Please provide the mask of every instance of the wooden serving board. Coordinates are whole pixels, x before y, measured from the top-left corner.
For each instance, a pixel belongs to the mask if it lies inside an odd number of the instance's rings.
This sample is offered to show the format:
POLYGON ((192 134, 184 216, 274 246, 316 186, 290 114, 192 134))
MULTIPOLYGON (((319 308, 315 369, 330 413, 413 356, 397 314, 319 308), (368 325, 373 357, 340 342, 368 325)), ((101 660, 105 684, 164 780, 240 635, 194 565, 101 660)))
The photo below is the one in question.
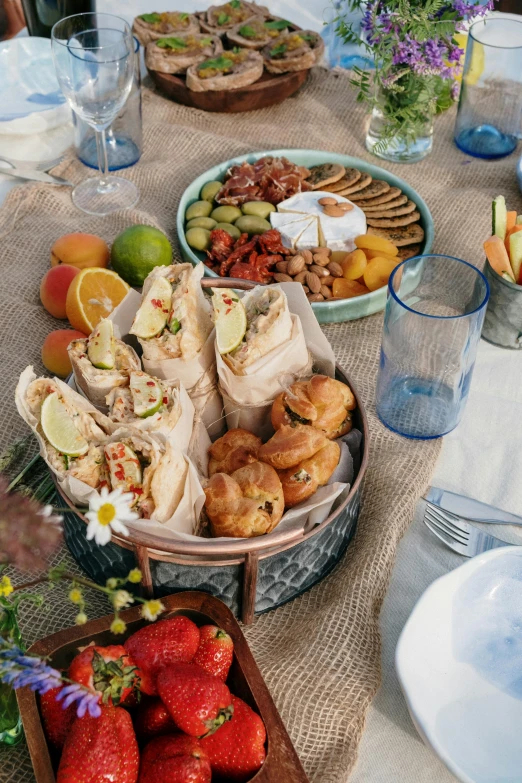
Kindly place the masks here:
POLYGON ((231 113, 261 109, 281 102, 295 93, 304 83, 308 77, 309 69, 278 75, 270 74, 265 70, 260 79, 252 84, 242 88, 231 90, 196 92, 187 89, 185 77, 147 69, 157 88, 175 102, 205 111, 231 113))

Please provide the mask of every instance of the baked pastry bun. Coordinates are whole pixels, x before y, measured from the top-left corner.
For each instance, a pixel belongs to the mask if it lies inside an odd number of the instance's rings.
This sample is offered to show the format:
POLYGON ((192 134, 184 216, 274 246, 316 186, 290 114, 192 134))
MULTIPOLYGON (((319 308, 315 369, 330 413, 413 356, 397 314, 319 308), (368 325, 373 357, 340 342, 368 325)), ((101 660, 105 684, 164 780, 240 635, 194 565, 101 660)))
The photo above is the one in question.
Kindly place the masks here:
POLYGON ((326 445, 309 458, 301 461, 298 465, 283 471, 277 471, 283 488, 285 507, 290 508, 307 499, 313 495, 319 487, 327 483, 338 465, 340 456, 340 446, 334 441, 327 441, 326 445))
POLYGON ((356 408, 355 398, 350 388, 345 384, 324 375, 315 375, 308 381, 295 383, 277 397, 273 403, 271 416, 272 424, 275 430, 285 425, 305 424, 321 431, 330 439, 337 438, 349 432, 352 426, 350 411, 356 408))
POLYGON ((262 443, 261 439, 249 431, 239 428, 230 430, 212 444, 209 450, 209 457, 208 472, 209 476, 219 473, 230 474, 244 466, 257 461, 257 455, 262 443))
POLYGON ((258 452, 258 459, 277 469, 283 469, 290 468, 311 457, 321 448, 325 446, 328 440, 324 434, 319 430, 309 426, 298 424, 294 426, 283 425, 266 444, 262 445, 258 452))
POLYGON ((265 463, 255 462, 234 471, 230 476, 224 473, 216 473, 210 479, 205 491, 206 499, 205 508, 213 537, 253 537, 268 533, 280 522, 284 509, 284 498, 281 483, 275 470, 265 463))

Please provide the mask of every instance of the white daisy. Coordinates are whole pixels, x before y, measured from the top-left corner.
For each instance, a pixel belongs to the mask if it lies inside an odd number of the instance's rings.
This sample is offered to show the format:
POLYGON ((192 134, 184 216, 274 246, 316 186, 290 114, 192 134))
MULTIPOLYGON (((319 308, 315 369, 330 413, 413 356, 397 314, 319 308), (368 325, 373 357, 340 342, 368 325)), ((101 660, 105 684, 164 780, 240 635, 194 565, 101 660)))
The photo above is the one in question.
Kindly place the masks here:
POLYGON ((121 487, 109 493, 107 487, 103 487, 99 494, 93 494, 89 500, 89 510, 86 514, 89 523, 87 529, 87 540, 94 539, 97 544, 103 546, 111 540, 112 532, 128 537, 129 532, 124 523, 136 521, 140 516, 129 508, 134 498, 132 493, 124 493, 121 487))

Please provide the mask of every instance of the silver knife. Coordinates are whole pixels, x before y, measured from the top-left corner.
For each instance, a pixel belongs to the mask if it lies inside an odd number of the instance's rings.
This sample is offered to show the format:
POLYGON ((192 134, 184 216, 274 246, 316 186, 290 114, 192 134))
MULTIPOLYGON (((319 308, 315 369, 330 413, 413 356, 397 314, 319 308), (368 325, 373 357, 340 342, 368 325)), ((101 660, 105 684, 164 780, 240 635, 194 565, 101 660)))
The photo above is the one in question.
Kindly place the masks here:
POLYGON ((503 524, 522 525, 522 517, 517 516, 471 498, 442 489, 435 487, 430 487, 424 498, 429 502, 445 510, 471 521, 503 524))
POLYGON ((37 170, 1 167, 0 168, 0 174, 7 174, 24 180, 33 181, 37 181, 57 185, 73 186, 73 183, 62 178, 37 170))

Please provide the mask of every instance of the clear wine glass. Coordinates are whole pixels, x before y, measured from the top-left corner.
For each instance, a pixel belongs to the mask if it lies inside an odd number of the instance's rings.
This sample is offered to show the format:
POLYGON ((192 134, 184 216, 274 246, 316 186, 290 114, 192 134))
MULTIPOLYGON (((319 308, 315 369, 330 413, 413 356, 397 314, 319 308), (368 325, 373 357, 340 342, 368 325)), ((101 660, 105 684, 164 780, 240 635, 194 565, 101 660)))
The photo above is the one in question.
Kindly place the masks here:
POLYGON ((75 187, 72 193, 73 203, 84 212, 96 215, 103 215, 134 206, 139 199, 139 192, 135 185, 125 178, 109 175, 105 136, 105 132, 124 105, 132 87, 134 71, 134 51, 135 45, 131 29, 126 21, 114 15, 102 13, 84 13, 67 17, 54 25, 51 36, 54 63, 60 87, 74 112, 95 130, 100 176, 88 178, 75 187))

